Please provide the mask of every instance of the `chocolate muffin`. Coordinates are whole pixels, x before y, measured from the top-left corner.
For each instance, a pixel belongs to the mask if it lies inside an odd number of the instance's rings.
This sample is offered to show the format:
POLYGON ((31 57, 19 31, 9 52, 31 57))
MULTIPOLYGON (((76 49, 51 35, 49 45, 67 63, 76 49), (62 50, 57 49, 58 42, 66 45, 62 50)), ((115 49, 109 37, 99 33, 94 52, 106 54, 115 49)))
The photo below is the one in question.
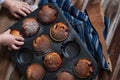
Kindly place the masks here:
POLYGON ((50 31, 50 35, 53 40, 57 41, 61 41, 65 40, 68 36, 69 35, 69 31, 67 25, 63 24, 65 23, 59 22, 57 23, 52 27, 51 27, 50 31))
POLYGON ((43 78, 45 74, 45 70, 44 69, 40 64, 36 63, 32 64, 31 65, 27 67, 26 74, 27 80, 42 80, 42 78, 43 78))
POLYGON ((58 74, 56 78, 56 80, 74 80, 74 76, 69 72, 67 71, 62 71, 59 73, 58 74))
POLYGON ((10 34, 17 36, 21 36, 21 35, 20 31, 19 31, 15 29, 14 29, 10 31, 10 34))
POLYGON ((33 48, 36 52, 41 53, 48 51, 51 45, 51 42, 48 36, 43 34, 39 36, 33 41, 33 48))
POLYGON ((39 29, 39 25, 35 18, 29 17, 31 18, 27 18, 23 20, 22 26, 22 30, 24 34, 28 37, 35 35, 38 31, 39 29))
POLYGON ((48 24, 54 22, 56 20, 57 16, 57 10, 53 7, 50 5, 45 5, 41 7, 40 6, 39 14, 38 12, 38 17, 41 23, 42 22, 44 24, 48 24))
POLYGON ((74 71, 77 77, 78 76, 80 78, 85 78, 90 77, 93 73, 93 67, 92 62, 88 61, 90 60, 85 59, 82 59, 78 60, 78 61, 75 66, 74 69, 74 71))
POLYGON ((46 68, 50 71, 54 71, 58 69, 59 69, 62 64, 62 59, 60 55, 58 53, 54 52, 50 52, 46 54, 44 58, 43 62, 46 68))

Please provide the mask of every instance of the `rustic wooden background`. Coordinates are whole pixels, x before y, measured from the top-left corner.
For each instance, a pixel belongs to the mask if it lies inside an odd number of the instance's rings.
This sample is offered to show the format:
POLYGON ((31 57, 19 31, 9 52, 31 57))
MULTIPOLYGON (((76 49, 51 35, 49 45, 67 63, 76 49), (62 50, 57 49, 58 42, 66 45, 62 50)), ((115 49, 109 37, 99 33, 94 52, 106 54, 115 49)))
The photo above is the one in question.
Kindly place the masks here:
MULTIPOLYGON (((120 41, 119 43, 120 39, 120 0, 101 0, 101 4, 103 8, 105 14, 110 20, 110 26, 108 34, 106 41, 108 50, 110 53, 110 57, 112 62, 113 68, 113 72, 109 72, 101 69, 96 79, 97 80, 120 80, 120 41)), ((20 80, 21 78, 21 74, 15 65, 16 64, 13 64, 10 58, 7 53, 9 53, 2 47, 0 47, 0 80, 20 80)), ((12 25, 17 22, 17 20, 11 16, 7 10, 2 8, 2 10, 0 10, 0 33, 4 32, 4 31, 12 25)), ((94 0, 71 0, 76 7, 77 8, 81 10, 83 13, 85 9, 88 2, 89 1, 94 1, 94 0)), ((96 0, 95 1, 99 1, 100 0, 96 0)))

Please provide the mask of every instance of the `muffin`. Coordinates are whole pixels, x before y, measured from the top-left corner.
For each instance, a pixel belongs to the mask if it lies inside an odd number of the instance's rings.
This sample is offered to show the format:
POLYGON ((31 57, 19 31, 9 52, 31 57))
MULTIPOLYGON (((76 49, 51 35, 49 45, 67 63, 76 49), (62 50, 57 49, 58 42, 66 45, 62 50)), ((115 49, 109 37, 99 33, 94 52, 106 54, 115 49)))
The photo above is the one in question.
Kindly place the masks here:
POLYGON ((56 20, 57 16, 57 10, 53 7, 49 5, 45 5, 41 7, 40 6, 39 14, 38 12, 38 17, 41 23, 42 22, 44 24, 48 24, 54 22, 56 20))
POLYGON ((74 69, 74 71, 77 77, 78 76, 80 78, 85 78, 90 77, 93 73, 93 67, 92 62, 88 61, 90 60, 85 59, 82 59, 78 60, 78 61, 75 66, 74 69))
POLYGON ((15 29, 14 29, 10 31, 10 34, 17 36, 21 36, 20 31, 19 31, 15 29))
POLYGON ((48 36, 43 34, 39 36, 35 39, 34 38, 33 44, 33 48, 36 52, 41 53, 48 51, 51 45, 51 42, 48 36))
POLYGON ((22 30, 24 34, 28 37, 35 35, 38 31, 39 29, 39 25, 35 18, 29 17, 31 18, 27 18, 23 20, 22 26, 22 30))
POLYGON ((26 76, 27 80, 42 80, 42 78, 43 78, 45 74, 45 70, 44 69, 40 64, 36 63, 32 64, 31 65, 27 67, 26 72, 26 76))
POLYGON ((56 78, 56 80, 74 80, 74 76, 69 72, 67 71, 62 71, 59 73, 58 74, 56 78))
POLYGON ((57 41, 61 41, 65 40, 68 36, 69 35, 69 31, 67 25, 63 24, 65 23, 59 22, 57 23, 52 27, 51 27, 50 31, 50 35, 53 40, 57 41))
POLYGON ((46 68, 50 71, 54 71, 58 69, 59 69, 62 64, 62 59, 60 55, 58 53, 54 52, 51 52, 47 53, 44 57, 44 58, 43 62, 46 68))

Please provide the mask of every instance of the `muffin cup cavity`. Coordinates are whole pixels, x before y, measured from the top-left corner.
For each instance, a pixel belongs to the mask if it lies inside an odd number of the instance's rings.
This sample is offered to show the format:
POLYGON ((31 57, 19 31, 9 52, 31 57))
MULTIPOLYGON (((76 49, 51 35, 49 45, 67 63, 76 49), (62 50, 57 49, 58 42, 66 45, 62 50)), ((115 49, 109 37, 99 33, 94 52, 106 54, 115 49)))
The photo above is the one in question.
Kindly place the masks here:
POLYGON ((34 56, 33 51, 29 49, 25 48, 21 50, 20 50, 18 54, 17 61, 18 59, 19 64, 26 65, 27 64, 31 64, 33 62, 34 56))
POLYGON ((63 55, 68 58, 73 57, 75 57, 79 55, 81 50, 81 49, 78 43, 76 42, 71 41, 66 43, 65 43, 62 48, 63 52, 63 55))

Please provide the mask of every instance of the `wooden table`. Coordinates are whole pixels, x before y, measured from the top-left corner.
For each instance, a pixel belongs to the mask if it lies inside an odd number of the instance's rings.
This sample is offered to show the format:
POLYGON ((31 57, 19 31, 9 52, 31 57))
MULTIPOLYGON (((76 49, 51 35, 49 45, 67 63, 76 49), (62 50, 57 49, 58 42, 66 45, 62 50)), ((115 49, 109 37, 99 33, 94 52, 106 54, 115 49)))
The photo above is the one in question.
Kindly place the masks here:
MULTIPOLYGON (((18 70, 12 62, 10 56, 9 57, 9 52, 6 47, 4 47, 0 46, 0 80, 8 80, 9 77, 9 80, 20 80, 18 79, 22 76, 19 75, 19 71, 18 70)), ((2 33, 11 26, 18 21, 18 20, 13 17, 9 12, 7 12, 9 11, 4 8, 3 7, 0 11, 0 35, 2 33)))

